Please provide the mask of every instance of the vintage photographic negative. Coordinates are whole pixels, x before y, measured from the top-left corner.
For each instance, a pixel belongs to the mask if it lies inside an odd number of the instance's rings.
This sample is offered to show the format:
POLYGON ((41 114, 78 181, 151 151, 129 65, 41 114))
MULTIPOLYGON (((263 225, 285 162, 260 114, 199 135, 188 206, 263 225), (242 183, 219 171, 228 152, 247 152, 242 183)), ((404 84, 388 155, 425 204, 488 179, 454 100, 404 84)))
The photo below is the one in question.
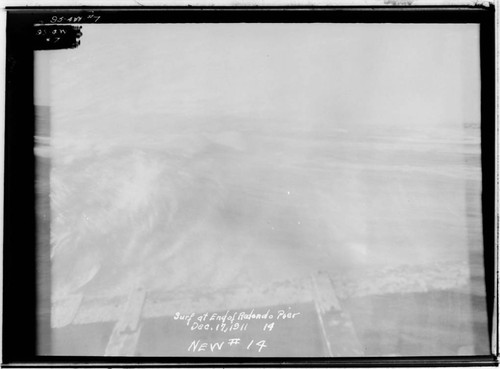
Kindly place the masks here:
POLYGON ((50 256, 50 272, 45 281, 50 293, 50 328, 40 354, 67 356, 245 357, 377 357, 490 355, 484 274, 482 213, 480 36, 478 24, 197 23, 105 24, 82 24, 79 45, 64 49, 35 51, 37 198, 40 229, 39 249, 50 256))

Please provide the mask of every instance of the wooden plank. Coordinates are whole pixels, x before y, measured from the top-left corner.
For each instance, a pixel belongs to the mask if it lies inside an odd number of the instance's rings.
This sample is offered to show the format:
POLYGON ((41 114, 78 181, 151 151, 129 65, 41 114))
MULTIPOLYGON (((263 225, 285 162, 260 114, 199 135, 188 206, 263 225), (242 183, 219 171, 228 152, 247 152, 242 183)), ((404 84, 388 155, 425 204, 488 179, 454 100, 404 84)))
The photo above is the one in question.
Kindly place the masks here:
POLYGON ((127 304, 122 314, 120 319, 115 326, 105 351, 105 356, 133 356, 135 352, 142 327, 140 323, 143 308, 146 297, 146 291, 141 288, 139 288, 132 291, 128 299, 127 304))
POLYGON ((105 352, 105 356, 134 356, 142 328, 142 324, 133 332, 120 332, 115 329, 111 336, 105 352))
POLYGON ((332 284, 329 277, 326 273, 318 273, 311 275, 315 298, 314 298, 319 321, 326 349, 327 355, 337 357, 346 357, 363 356, 363 350, 358 338, 353 324, 349 314, 343 311, 332 284))
POLYGON ((70 295, 62 301, 64 302, 57 305, 57 309, 51 315, 51 328, 59 328, 63 327, 72 323, 82 303, 83 298, 83 294, 79 293, 79 294, 70 295))

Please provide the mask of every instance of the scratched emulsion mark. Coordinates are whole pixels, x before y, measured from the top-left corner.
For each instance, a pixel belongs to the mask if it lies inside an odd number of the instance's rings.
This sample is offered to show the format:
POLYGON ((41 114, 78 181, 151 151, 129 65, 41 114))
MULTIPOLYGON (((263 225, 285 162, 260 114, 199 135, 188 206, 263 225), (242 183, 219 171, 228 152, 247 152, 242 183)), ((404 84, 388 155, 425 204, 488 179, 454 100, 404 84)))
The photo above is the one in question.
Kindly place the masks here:
POLYGON ((48 50, 71 49, 77 48, 80 44, 80 38, 82 35, 81 26, 56 24, 44 24, 42 25, 35 25, 33 31, 33 38, 34 50, 48 50))

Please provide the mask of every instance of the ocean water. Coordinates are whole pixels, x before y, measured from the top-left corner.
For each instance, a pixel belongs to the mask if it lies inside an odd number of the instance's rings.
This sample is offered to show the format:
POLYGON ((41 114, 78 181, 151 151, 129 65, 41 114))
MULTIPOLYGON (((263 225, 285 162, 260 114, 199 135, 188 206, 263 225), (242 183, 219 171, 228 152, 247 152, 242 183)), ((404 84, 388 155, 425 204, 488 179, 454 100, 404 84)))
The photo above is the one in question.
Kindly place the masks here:
MULTIPOLYGON (((191 131, 140 137, 121 136, 113 141, 91 136, 74 145, 70 139, 53 139, 51 153, 52 166, 50 175, 52 299, 54 303, 76 295, 89 299, 128 295, 134 288, 175 294, 187 291, 195 298, 207 291, 219 291, 240 286, 256 288, 275 282, 305 279, 316 272, 325 272, 341 285, 344 277, 353 279, 352 298, 344 297, 346 311, 352 313, 359 326, 357 330, 369 354, 398 355, 452 354, 460 349, 466 353, 483 352, 487 338, 486 317, 484 299, 480 197, 480 142, 470 138, 442 140, 385 135, 363 135, 340 132, 322 136, 308 132, 266 132, 257 128, 245 131, 191 131), (386 346, 374 346, 372 329, 385 320, 391 326, 416 316, 417 323, 408 323, 407 331, 412 332, 430 316, 453 316, 443 329, 450 338, 459 330, 468 332, 463 340, 443 347, 443 351, 429 350, 431 346, 394 340, 409 333, 388 329, 386 346), (458 267, 463 275, 454 282, 446 282, 448 270, 435 273, 436 262, 458 267), (426 279, 424 293, 400 282, 406 278, 426 279), (397 298, 400 303, 389 316, 382 306, 397 298), (449 304, 451 293, 458 294, 454 304, 449 304), (420 315, 421 307, 428 303, 426 315, 420 315), (473 273, 479 274, 479 282, 472 283, 473 273), (377 282, 378 276, 385 273, 384 282, 377 282), (482 346, 473 340, 479 334, 482 346), (357 291, 368 286, 369 293, 357 291)), ((433 329, 417 338, 421 342, 439 338, 433 329)), ((208 301, 204 309, 211 312, 221 307, 208 301)), ((295 296, 284 294, 282 304, 296 300, 295 296)), ((186 301, 186 312, 192 308, 186 301)))
POLYGON ((90 293, 104 293, 128 285, 130 278, 146 287, 177 288, 219 287, 246 282, 261 283, 305 275, 318 269, 335 271, 405 264, 423 264, 437 261, 467 262, 470 253, 467 206, 479 199, 479 185, 474 193, 469 193, 470 187, 480 179, 479 161, 466 163, 466 155, 479 157, 479 146, 448 142, 410 141, 403 144, 395 137, 368 137, 361 139, 343 134, 321 137, 300 133, 267 134, 237 131, 205 134, 195 132, 171 136, 151 142, 103 142, 84 141, 85 146, 76 150, 72 144, 53 149, 53 165, 51 174, 52 236, 52 254, 54 266, 54 295, 82 288, 90 293), (465 153, 466 148, 477 152, 465 153))

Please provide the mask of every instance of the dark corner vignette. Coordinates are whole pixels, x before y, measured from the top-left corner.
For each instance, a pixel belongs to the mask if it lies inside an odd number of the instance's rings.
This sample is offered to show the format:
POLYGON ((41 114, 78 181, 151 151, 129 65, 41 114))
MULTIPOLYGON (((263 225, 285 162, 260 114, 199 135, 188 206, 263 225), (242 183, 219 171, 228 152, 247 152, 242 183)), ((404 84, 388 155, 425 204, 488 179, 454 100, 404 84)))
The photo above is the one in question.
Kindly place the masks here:
POLYGON ((4 202, 4 243, 3 338, 3 362, 10 363, 36 359, 36 301, 36 237, 34 180, 35 182, 35 167, 33 151, 34 137, 33 66, 33 51, 31 35, 32 19, 19 13, 7 11, 6 67, 6 102, 4 202))
POLYGON ((494 325, 498 323, 498 310, 495 318, 495 295, 499 295, 495 285, 495 275, 497 266, 495 262, 495 246, 495 185, 496 171, 495 164, 496 160, 495 155, 495 80, 495 27, 494 23, 495 7, 491 5, 490 11, 485 14, 485 20, 480 25, 481 89, 481 112, 482 122, 481 135, 482 165, 482 180, 483 186, 482 197, 483 219, 484 249, 485 284, 486 288, 488 320, 492 349, 498 354, 499 349, 498 342, 498 332, 495 333, 494 325))
POLYGON ((7 18, 6 75, 5 177, 4 256, 4 303, 3 336, 9 338, 3 340, 3 359, 5 363, 37 360, 37 352, 50 352, 50 308, 50 220, 49 183, 50 157, 41 157, 35 160, 33 149, 36 141, 41 146, 50 136, 50 106, 35 105, 34 96, 34 50, 74 49, 80 45, 81 25, 40 24, 38 19, 41 13, 35 10, 31 12, 18 12, 9 10, 7 18))
MULTIPOLYGON (((83 36, 82 27, 77 24, 71 25, 40 23, 39 14, 52 15, 54 10, 34 9, 30 12, 7 9, 6 95, 4 225, 4 267, 3 362, 9 366, 24 362, 53 363, 101 363, 105 366, 117 362, 128 367, 139 360, 132 358, 41 357, 37 355, 41 348, 47 353, 50 343, 39 338, 50 336, 50 301, 39 296, 50 296, 50 283, 39 284, 41 274, 50 279, 50 247, 49 242, 50 212, 45 211, 48 205, 38 203, 45 196, 39 196, 35 183, 36 177, 48 177, 50 162, 36 163, 32 152, 36 137, 50 136, 50 107, 35 106, 34 96, 34 50, 77 49, 83 36), (44 122, 47 132, 36 132, 35 122, 44 122), (37 252, 38 244, 45 248, 45 252, 37 252)), ((492 346, 498 347, 498 340, 494 336, 495 276, 495 207, 494 203, 495 193, 495 51, 494 6, 490 5, 474 15, 475 21, 480 21, 481 89, 481 124, 483 233, 484 237, 484 259, 487 299, 488 323, 492 346)), ((367 367, 372 366, 432 366, 436 365, 451 366, 487 365, 497 363, 497 357, 493 355, 484 357, 474 357, 378 359, 373 358, 328 360, 322 359, 277 359, 273 361, 257 359, 226 359, 222 360, 206 359, 201 361, 191 358, 140 358, 141 365, 153 365, 158 362, 170 363, 183 362, 189 365, 205 363, 209 365, 237 366, 247 364, 254 367, 286 365, 367 367)), ((428 9, 430 18, 437 22, 446 23, 448 15, 454 21, 466 21, 470 13, 480 8, 462 9, 463 13, 450 14, 451 8, 428 9), (435 11, 440 13, 439 20, 431 14, 435 11)), ((397 22, 398 16, 410 23, 414 15, 421 23, 426 17, 416 9, 402 8, 380 14, 383 19, 388 17, 397 22)), ((126 18, 129 23, 136 17, 147 23, 147 19, 163 18, 157 14, 163 10, 146 10, 127 11, 126 18)), ((224 12, 211 11, 209 16, 204 10, 194 11, 197 22, 203 22, 204 18, 229 20, 224 12)), ((357 9, 360 18, 376 22, 377 14, 368 14, 369 10, 357 9)), ((105 13, 118 22, 124 14, 120 10, 106 9, 105 13)), ((307 14, 308 21, 314 21, 315 15, 327 22, 328 14, 319 12, 307 14)), ((184 22, 191 17, 186 7, 179 16, 184 22)), ((258 13, 251 16, 256 21, 264 9, 250 8, 258 13)), ((342 22, 343 14, 339 12, 332 16, 342 22)), ((347 22, 359 16, 349 13, 347 22)), ((166 21, 175 21, 175 15, 169 15, 166 21)), ((61 11, 68 14, 75 12, 66 8, 61 11)), ((293 14, 290 18, 301 18, 299 14, 293 14)), ((279 12, 278 18, 282 17, 287 12, 279 12)), ((95 14, 99 14, 99 9, 95 9, 95 14)), ((236 12, 244 14, 244 9, 236 12)))

